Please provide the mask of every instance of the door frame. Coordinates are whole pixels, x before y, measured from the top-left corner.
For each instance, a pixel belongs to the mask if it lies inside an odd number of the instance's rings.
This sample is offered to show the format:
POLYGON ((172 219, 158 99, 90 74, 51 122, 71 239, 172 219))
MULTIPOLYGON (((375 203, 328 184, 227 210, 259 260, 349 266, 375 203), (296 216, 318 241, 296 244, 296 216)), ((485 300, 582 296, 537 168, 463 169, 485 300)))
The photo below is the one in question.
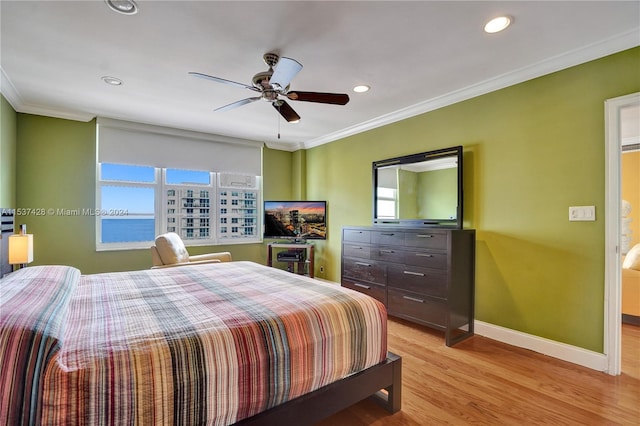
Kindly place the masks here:
POLYGON ((640 92, 605 100, 605 283, 604 306, 604 353, 607 359, 607 372, 612 375, 619 375, 621 371, 621 266, 620 242, 621 220, 620 214, 621 196, 621 151, 620 110, 625 107, 640 104, 640 92))

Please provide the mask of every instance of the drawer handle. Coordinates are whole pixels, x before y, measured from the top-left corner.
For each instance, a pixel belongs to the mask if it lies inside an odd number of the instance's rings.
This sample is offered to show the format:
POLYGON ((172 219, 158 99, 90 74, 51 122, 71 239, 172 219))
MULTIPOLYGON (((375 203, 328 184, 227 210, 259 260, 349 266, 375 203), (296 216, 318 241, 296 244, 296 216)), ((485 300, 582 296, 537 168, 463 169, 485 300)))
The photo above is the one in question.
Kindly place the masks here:
POLYGON ((435 257, 431 254, 419 253, 414 254, 419 257, 426 257, 430 258, 435 257))
POLYGON ((416 237, 419 238, 433 238, 436 236, 432 234, 417 234, 416 237))
POLYGON ((354 283, 354 286, 366 289, 368 290, 372 288, 369 286, 357 283, 354 283))
POLYGON ((361 262, 355 262, 356 265, 370 267, 373 265, 367 263, 361 262))
POLYGON ((406 271, 405 269, 404 274, 411 275, 419 276, 424 277, 425 275, 424 273, 420 273, 411 271, 406 271))
POLYGON ((424 300, 408 296, 403 296, 404 299, 420 303, 424 303, 424 300))
POLYGON ((394 233, 381 233, 381 235, 388 236, 393 236, 396 234, 394 233))
POLYGON ((396 252, 393 250, 380 250, 380 253, 385 253, 392 254, 396 252))
POLYGON ((364 247, 357 246, 353 246, 350 248, 357 250, 362 250, 363 248, 364 247))

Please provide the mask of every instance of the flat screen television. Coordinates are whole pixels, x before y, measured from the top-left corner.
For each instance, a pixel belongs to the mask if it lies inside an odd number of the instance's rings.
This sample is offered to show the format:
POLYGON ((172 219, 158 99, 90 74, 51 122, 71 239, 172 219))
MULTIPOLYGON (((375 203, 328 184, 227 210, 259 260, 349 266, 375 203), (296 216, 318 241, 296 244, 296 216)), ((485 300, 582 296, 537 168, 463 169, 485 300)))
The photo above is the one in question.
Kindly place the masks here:
POLYGON ((320 240, 326 239, 326 201, 264 201, 264 237, 265 239, 320 240))

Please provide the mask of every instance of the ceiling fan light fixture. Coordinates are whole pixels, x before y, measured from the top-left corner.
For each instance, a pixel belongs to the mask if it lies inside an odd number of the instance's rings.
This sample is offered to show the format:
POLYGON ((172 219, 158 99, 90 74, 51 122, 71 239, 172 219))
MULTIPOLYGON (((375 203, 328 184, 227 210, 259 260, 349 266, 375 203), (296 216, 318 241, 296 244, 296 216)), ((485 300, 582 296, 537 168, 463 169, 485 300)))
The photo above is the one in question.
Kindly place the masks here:
POLYGON ((103 76, 102 79, 105 83, 114 86, 119 86, 123 85, 123 81, 115 77, 107 76, 103 76))
POLYGON ((262 56, 270 70, 256 74, 252 80, 252 86, 197 72, 189 72, 188 74, 198 77, 251 90, 261 95, 244 99, 215 109, 215 111, 226 111, 262 99, 269 102, 288 123, 296 123, 300 122, 300 117, 292 107, 281 97, 296 101, 338 105, 346 105, 349 101, 349 95, 341 93, 334 93, 299 91, 289 91, 290 82, 300 71, 304 67, 299 62, 291 58, 281 57, 274 53, 268 53, 262 56))
POLYGON ((105 0, 105 1, 110 9, 118 13, 128 15, 133 15, 138 12, 138 8, 136 3, 132 0, 105 0))
POLYGON ((370 90, 370 86, 366 85, 358 85, 353 88, 353 91, 357 93, 362 93, 366 92, 370 90))
POLYGON ((496 33, 504 30, 512 23, 513 19, 512 17, 505 15, 501 16, 491 19, 484 27, 484 31, 490 34, 496 33))

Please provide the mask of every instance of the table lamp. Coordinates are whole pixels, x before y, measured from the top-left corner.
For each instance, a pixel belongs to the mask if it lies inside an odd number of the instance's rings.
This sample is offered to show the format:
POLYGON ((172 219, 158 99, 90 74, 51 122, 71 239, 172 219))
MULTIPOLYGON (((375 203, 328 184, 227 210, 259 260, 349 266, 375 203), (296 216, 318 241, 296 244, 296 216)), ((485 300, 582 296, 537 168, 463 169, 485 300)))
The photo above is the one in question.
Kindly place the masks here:
POLYGON ((26 226, 21 224, 20 230, 20 234, 10 235, 8 239, 9 264, 14 265, 20 265, 20 267, 26 267, 28 263, 33 261, 33 234, 26 234, 26 226))

